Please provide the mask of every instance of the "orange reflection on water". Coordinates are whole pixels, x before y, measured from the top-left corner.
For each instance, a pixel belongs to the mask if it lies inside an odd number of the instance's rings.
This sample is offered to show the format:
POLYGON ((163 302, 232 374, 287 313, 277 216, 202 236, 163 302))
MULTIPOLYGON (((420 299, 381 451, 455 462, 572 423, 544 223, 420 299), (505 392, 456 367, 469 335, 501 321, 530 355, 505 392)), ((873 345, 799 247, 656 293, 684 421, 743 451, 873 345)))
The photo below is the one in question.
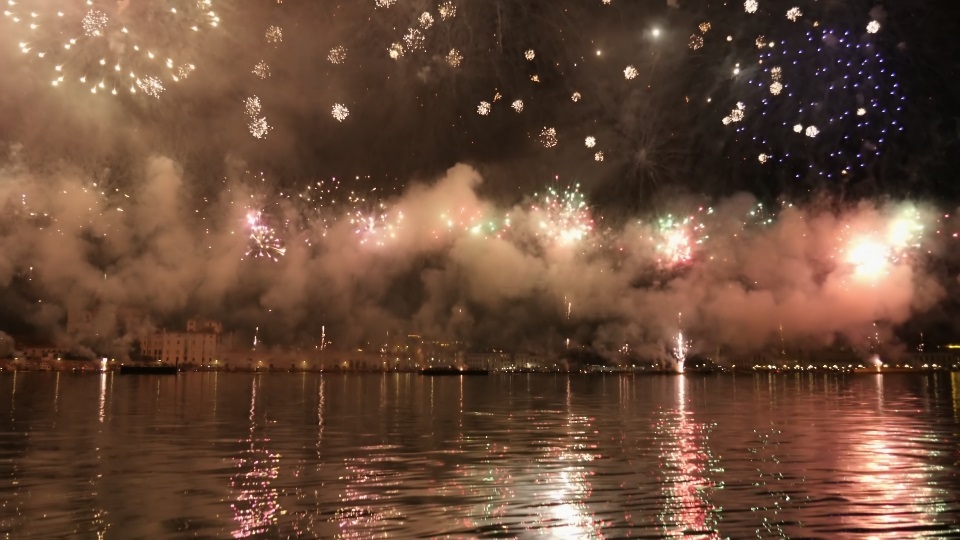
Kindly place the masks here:
POLYGON ((714 482, 706 477, 709 468, 716 466, 716 460, 711 454, 706 442, 708 435, 706 426, 693 420, 692 414, 686 410, 686 388, 689 383, 687 377, 682 374, 675 377, 677 404, 675 409, 667 411, 655 427, 661 446, 661 471, 665 505, 660 516, 664 535, 668 537, 721 538, 716 530, 718 509, 713 505, 709 497, 710 493, 715 486, 714 482))
POLYGON ((239 526, 231 532, 234 538, 244 538, 275 532, 281 512, 278 490, 271 483, 279 476, 280 456, 269 451, 266 446, 270 439, 261 436, 257 431, 258 423, 256 415, 257 389, 261 377, 254 377, 252 384, 249 421, 250 419, 249 436, 244 442, 250 446, 243 450, 240 458, 236 460, 235 466, 238 471, 232 478, 231 487, 238 491, 236 502, 231 505, 234 512, 234 518, 239 526))

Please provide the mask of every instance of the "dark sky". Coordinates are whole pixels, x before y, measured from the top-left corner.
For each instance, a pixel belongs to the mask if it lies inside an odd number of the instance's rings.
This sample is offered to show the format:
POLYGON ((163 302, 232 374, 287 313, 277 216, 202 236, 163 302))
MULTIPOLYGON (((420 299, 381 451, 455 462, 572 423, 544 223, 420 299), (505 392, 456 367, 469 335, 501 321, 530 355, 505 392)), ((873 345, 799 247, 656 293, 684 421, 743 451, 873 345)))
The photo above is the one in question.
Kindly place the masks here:
MULTIPOLYGON (((641 248, 625 262, 609 256, 635 236, 634 223, 711 204, 730 211, 718 217, 716 236, 724 233, 750 198, 784 210, 783 200, 798 205, 808 221, 881 223, 896 218, 904 200, 918 201, 931 230, 951 224, 942 214, 957 202, 959 70, 954 50, 960 7, 946 0, 891 5, 853 0, 760 1, 754 14, 742 2, 494 0, 458 1, 455 16, 444 18, 437 2, 398 0, 388 7, 365 1, 210 2, 219 26, 194 2, 106 2, 58 17, 45 3, 23 0, 0 24, 0 103, 3 162, 3 294, 18 309, 5 325, 19 329, 55 327, 68 304, 137 305, 168 322, 198 312, 225 319, 237 327, 272 326, 279 342, 308 342, 325 320, 349 340, 370 341, 387 329, 429 331, 484 343, 543 344, 542 334, 575 336, 582 343, 608 349, 621 341, 658 342, 674 331, 678 311, 689 311, 688 324, 726 344, 738 341, 722 327, 717 293, 733 284, 748 298, 756 287, 771 293, 772 310, 784 317, 790 303, 779 291, 800 287, 817 313, 836 307, 820 263, 837 258, 821 245, 755 265, 778 277, 750 282, 751 269, 701 267, 650 277, 657 257, 641 248), (407 238, 401 255, 372 255, 347 247, 357 230, 343 218, 349 192, 364 195, 368 211, 382 198, 427 232, 433 225, 410 212, 473 211, 529 222, 535 238, 536 216, 527 214, 535 193, 576 183, 584 194, 604 249, 569 261, 518 232, 502 245, 430 244, 407 238), (279 263, 244 260, 244 212, 258 205, 288 249, 279 263), (500 251, 504 267, 521 272, 512 283, 491 280, 482 253, 500 251), (322 181, 335 203, 308 205, 289 198, 322 181), (127 91, 133 79, 155 76, 165 87, 159 98, 127 91), (563 307, 574 294, 608 300, 571 318, 563 307), (793 257, 802 259, 811 283, 778 276, 793 257), (644 314, 652 295, 677 296, 661 315, 644 314), (107 21, 85 36, 80 21, 94 11, 107 21), (254 138, 247 124, 262 116, 271 127, 264 138, 254 138), (173 70, 192 63, 189 76, 175 83, 163 60, 170 57, 173 70), (243 104, 256 95, 261 109, 251 119, 243 104), (330 113, 336 103, 350 110, 341 123, 330 113), (613 282, 586 283, 576 278, 595 273, 613 282), (101 195, 88 200, 72 196, 77 188, 101 195), (266 79, 252 73, 261 61, 270 68, 266 79), (389 57, 392 44, 403 44, 403 56, 389 57), (548 127, 556 131, 556 146, 543 139, 548 127), (74 232, 51 236, 66 221, 74 232), (510 313, 511 328, 498 323, 503 312, 510 313), (309 250, 297 248, 300 237, 310 237, 309 250), (792 6, 803 12, 794 21, 786 15, 792 6), (66 80, 55 88, 49 82, 61 72, 66 80), (44 298, 58 309, 37 307, 44 298)), ((936 271, 926 267, 909 279, 910 296, 822 326, 796 322, 797 340, 841 334, 857 340, 878 319, 893 328, 945 302, 955 282, 951 263, 942 258, 936 271)), ((776 332, 759 324, 752 338, 736 345, 760 347, 776 332)), ((781 237, 807 229, 793 222, 778 226, 781 237)), ((721 248, 750 251, 771 242, 757 237, 747 246, 721 248)), ((715 245, 698 255, 709 259, 722 249, 715 245)))

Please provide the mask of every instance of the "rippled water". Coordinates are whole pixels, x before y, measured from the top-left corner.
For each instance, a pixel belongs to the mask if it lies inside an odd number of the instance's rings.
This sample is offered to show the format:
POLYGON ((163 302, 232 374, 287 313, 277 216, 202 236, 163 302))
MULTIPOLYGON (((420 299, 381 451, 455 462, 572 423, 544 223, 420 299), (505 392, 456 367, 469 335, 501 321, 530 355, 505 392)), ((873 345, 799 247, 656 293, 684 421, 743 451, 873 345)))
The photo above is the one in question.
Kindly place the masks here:
POLYGON ((415 375, 185 374, 174 377, 9 373, 0 375, 0 532, 11 538, 227 538, 232 537, 371 538, 848 538, 960 538, 960 375, 823 375, 684 377, 493 375, 486 377, 428 377, 415 375))

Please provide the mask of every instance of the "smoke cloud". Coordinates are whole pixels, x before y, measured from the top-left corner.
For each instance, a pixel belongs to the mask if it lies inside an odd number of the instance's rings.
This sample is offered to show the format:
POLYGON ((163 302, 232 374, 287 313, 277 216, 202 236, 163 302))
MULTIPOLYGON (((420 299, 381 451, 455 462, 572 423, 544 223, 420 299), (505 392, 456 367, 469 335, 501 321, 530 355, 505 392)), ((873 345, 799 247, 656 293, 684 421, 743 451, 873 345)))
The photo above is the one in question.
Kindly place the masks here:
MULTIPOLYGON (((920 225, 931 227, 939 213, 920 205, 902 202, 863 202, 850 208, 817 202, 803 207, 783 204, 770 219, 751 216, 758 206, 752 196, 741 194, 695 212, 697 224, 668 230, 656 223, 634 219, 613 225, 593 216, 593 227, 583 238, 556 233, 561 224, 532 196, 505 208, 481 196, 483 180, 475 169, 459 164, 437 179, 415 183, 375 211, 376 223, 347 219, 343 207, 314 208, 331 219, 308 219, 289 202, 273 205, 269 214, 286 251, 275 260, 250 256, 249 204, 252 187, 240 179, 227 179, 219 197, 200 204, 189 192, 190 179, 172 160, 157 156, 132 169, 130 192, 102 185, 75 168, 41 174, 13 164, 0 172, 0 288, 18 309, 8 316, 61 336, 65 312, 72 308, 138 309, 160 324, 197 314, 220 318, 230 327, 248 331, 255 326, 276 343, 314 344, 322 327, 338 347, 383 343, 387 336, 413 333, 468 342, 477 347, 508 347, 539 351, 554 349, 564 340, 606 352, 625 347, 654 357, 680 329, 703 351, 716 346, 749 353, 781 342, 809 348, 841 341, 860 344, 878 335, 889 340, 892 329, 938 304, 947 291, 943 275, 925 269, 923 254, 944 242, 939 236, 918 233, 920 225), (672 261, 664 250, 671 234, 689 233, 690 260, 672 261), (858 244, 886 246, 858 261, 858 244)), ((114 336, 108 322, 93 336, 79 337, 86 344, 129 343, 132 335, 114 336)))

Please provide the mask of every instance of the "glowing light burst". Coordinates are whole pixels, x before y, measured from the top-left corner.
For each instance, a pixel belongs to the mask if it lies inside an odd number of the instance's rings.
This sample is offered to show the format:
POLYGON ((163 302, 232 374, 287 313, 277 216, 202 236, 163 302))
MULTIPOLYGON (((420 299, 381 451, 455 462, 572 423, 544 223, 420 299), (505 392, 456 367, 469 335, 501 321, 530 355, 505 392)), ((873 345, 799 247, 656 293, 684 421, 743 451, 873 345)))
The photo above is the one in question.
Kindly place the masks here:
POLYGON ((744 4, 744 8, 745 12, 751 14, 756 12, 758 8, 758 0, 746 0, 744 4))
POLYGON ((481 101, 477 108, 477 113, 482 116, 486 116, 490 114, 492 108, 491 103, 485 101, 481 101))
POLYGON ((452 67, 456 68, 460 66, 463 58, 462 54, 455 48, 450 50, 446 56, 446 60, 448 64, 452 67))
POLYGON ((873 20, 868 23, 866 27, 866 31, 871 34, 875 34, 880 30, 881 26, 879 22, 875 20, 873 20))
POLYGON ((693 34, 690 38, 688 44, 689 48, 693 50, 697 50, 703 47, 704 43, 704 38, 697 34, 693 34))
POLYGON ((403 37, 404 46, 409 50, 423 50, 425 46, 425 36, 421 30, 414 28, 409 28, 403 37))
POLYGON ((581 93, 579 92, 573 92, 571 96, 571 100, 576 103, 580 101, 582 97, 581 93))
POLYGON ((632 66, 627 66, 624 70, 624 78, 627 80, 631 80, 637 77, 638 73, 637 67, 632 66))
POLYGON ((344 121, 348 117, 350 113, 349 109, 343 104, 338 103, 333 105, 331 113, 334 119, 340 122, 344 121))
POLYGON ((558 142, 557 132, 555 128, 549 127, 544 127, 540 134, 540 141, 542 145, 546 148, 552 148, 557 146, 558 142))
MULTIPOLYGON (((889 139, 905 130, 900 121, 906 100, 897 72, 870 35, 819 27, 788 33, 781 39, 767 42, 763 37, 756 39, 760 47, 754 60, 742 67, 749 76, 731 79, 731 91, 739 100, 736 109, 722 119, 733 130, 747 155, 754 156, 762 152, 775 156, 776 174, 797 180, 836 180, 869 174, 872 165, 880 159, 889 139), (740 112, 750 114, 743 118, 740 112)), ((790 25, 774 14, 765 14, 771 25, 790 25)))
POLYGON ((347 55, 347 48, 343 46, 334 46, 329 52, 327 57, 328 61, 333 64, 338 65, 342 64, 346 61, 347 55))
POLYGON ((249 243, 246 256, 254 258, 267 258, 276 262, 285 254, 286 250, 276 232, 273 228, 269 226, 264 218, 262 211, 249 211, 246 218, 249 231, 249 243))
POLYGON ((536 54, 534 50, 532 49, 527 49, 524 54, 524 58, 529 61, 533 61, 535 58, 536 54))
POLYGON ((596 146, 596 141, 595 137, 591 136, 589 136, 585 138, 585 146, 588 148, 592 148, 596 146))
POLYGON ((399 43, 392 43, 388 49, 388 54, 390 58, 396 60, 404 56, 405 50, 403 44, 399 43))
POLYGON ((685 362, 687 358, 692 342, 684 339, 683 331, 679 331, 675 337, 673 349, 673 354, 676 361, 676 371, 683 374, 685 370, 685 362))
POLYGON ((524 103, 523 101, 518 99, 512 102, 511 107, 515 112, 520 113, 523 111, 524 107, 524 103))
POLYGON ((594 155, 594 160, 597 162, 603 162, 604 160, 604 153, 601 151, 597 151, 594 155))
POLYGON ((424 12, 419 16, 418 21, 421 27, 425 30, 430 28, 434 23, 434 19, 432 15, 428 12, 424 12))
POLYGON ((158 98, 168 83, 177 82, 189 76, 197 67, 191 62, 180 58, 194 55, 201 49, 204 32, 218 26, 220 19, 212 9, 212 0, 184 0, 129 2, 85 2, 86 9, 37 0, 8 1, 3 15, 11 22, 10 32, 19 44, 20 51, 38 65, 52 68, 52 85, 56 87, 79 84, 94 94, 118 95, 121 91, 136 94, 141 93, 158 98))
POLYGON ((723 124, 726 125, 733 123, 741 122, 745 116, 745 104, 742 102, 738 102, 735 107, 730 113, 730 114, 722 119, 723 124))
POLYGON ((269 77, 271 73, 270 68, 266 61, 261 60, 253 67, 252 73, 261 79, 265 79, 269 77))
POLYGON ((389 241, 395 239, 403 221, 403 216, 402 212, 392 213, 384 202, 371 199, 351 193, 348 198, 348 202, 351 207, 346 216, 356 235, 360 244, 381 247, 385 246, 389 241))
POLYGON ((915 206, 907 204, 900 207, 889 220, 884 231, 856 235, 848 241, 845 256, 845 261, 853 267, 853 272, 856 277, 868 280, 875 280, 888 273, 892 266, 908 261, 921 246, 925 230, 924 219, 921 213, 915 206))
POLYGON ((890 260, 890 248, 882 242, 868 238, 861 238, 854 241, 847 254, 847 260, 854 268, 854 272, 856 276, 869 279, 874 279, 887 272, 890 260))
POLYGON ((536 197, 537 201, 531 208, 531 214, 535 220, 538 235, 561 245, 568 245, 580 242, 588 237, 594 229, 594 223, 584 196, 580 190, 579 183, 560 191, 551 187, 542 196, 536 197))
POLYGON ((109 19, 104 12, 96 10, 91 10, 82 18, 82 25, 86 36, 91 37, 102 37, 109 19))
POLYGON ((375 0, 375 6, 378 8, 388 8, 392 6, 396 3, 396 0, 375 0))
MULTIPOLYGON (((705 225, 694 214, 679 220, 672 215, 668 215, 658 220, 655 238, 656 244, 655 249, 658 255, 658 263, 663 267, 671 269, 691 263, 693 259, 695 247, 701 245, 707 238, 705 225)), ((712 213, 712 209, 705 209, 701 208, 699 213, 712 213)))
POLYGON ((283 38, 283 31, 281 27, 274 25, 270 25, 265 32, 265 39, 267 43, 272 44, 278 44, 282 42, 283 38))
POLYGON ((441 20, 445 21, 452 18, 456 16, 457 12, 457 8, 455 4, 451 1, 446 1, 441 3, 438 7, 438 12, 441 16, 441 20))
POLYGON ((799 7, 793 7, 786 12, 786 18, 795 23, 803 14, 799 7))

